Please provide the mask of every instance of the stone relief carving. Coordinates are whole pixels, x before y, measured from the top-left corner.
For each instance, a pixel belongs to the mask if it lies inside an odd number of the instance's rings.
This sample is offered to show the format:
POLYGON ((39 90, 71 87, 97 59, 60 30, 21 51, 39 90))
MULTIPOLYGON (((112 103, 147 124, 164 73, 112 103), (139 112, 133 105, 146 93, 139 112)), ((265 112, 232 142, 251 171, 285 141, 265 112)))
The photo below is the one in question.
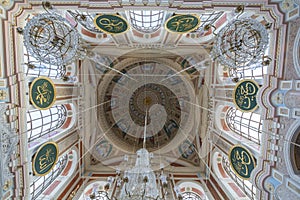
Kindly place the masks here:
POLYGON ((9 125, 5 120, 4 116, 7 106, 4 104, 0 104, 0 116, 1 114, 0 121, 0 158, 1 156, 0 163, 0 170, 2 175, 0 179, 0 196, 4 197, 5 195, 7 198, 6 193, 13 188, 13 180, 14 176, 11 172, 10 169, 11 155, 13 155, 17 144, 18 140, 16 132, 11 130, 9 125))

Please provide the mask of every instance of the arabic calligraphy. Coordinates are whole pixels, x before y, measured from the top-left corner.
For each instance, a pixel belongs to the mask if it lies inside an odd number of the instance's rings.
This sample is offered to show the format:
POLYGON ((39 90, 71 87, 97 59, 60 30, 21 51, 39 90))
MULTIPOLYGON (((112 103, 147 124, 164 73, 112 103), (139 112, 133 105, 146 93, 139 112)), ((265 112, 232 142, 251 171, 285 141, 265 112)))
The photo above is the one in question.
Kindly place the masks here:
POLYGON ((45 82, 40 86, 37 86, 37 90, 36 94, 37 92, 36 100, 38 100, 39 104, 42 105, 43 105, 43 103, 49 102, 51 96, 50 96, 52 92, 48 89, 49 83, 45 82))
POLYGON ((250 177, 250 175, 255 166, 255 162, 252 156, 244 147, 240 146, 237 145, 232 148, 229 154, 230 161, 233 168, 236 173, 241 177, 245 179, 251 178, 250 177))
POLYGON ((53 153, 52 149, 48 148, 46 151, 46 153, 40 157, 39 158, 39 167, 41 172, 43 172, 50 166, 54 164, 56 156, 54 152, 53 153))
POLYGON ((256 95, 258 91, 258 86, 254 81, 250 80, 245 80, 241 82, 240 81, 237 86, 234 93, 234 98, 235 102, 238 107, 239 108, 244 111, 251 111, 256 108, 257 104, 256 97, 256 95))
POLYGON ((128 24, 124 19, 117 15, 99 15, 101 16, 97 16, 94 21, 96 27, 102 31, 111 34, 116 34, 125 32, 128 28, 128 24))
POLYGON ((54 85, 51 80, 45 77, 42 77, 35 79, 32 83, 30 87, 30 97, 31 101, 36 108, 41 109, 47 109, 52 106, 52 105, 55 101, 56 96, 55 98, 56 93, 54 85))
POLYGON ((124 23, 122 21, 116 20, 111 20, 107 18, 103 18, 99 20, 99 23, 104 26, 106 30, 110 31, 114 31, 114 28, 116 32, 117 30, 117 32, 123 29, 123 27, 124 23))
POLYGON ((185 33, 191 31, 198 27, 200 20, 196 17, 192 15, 176 15, 168 20, 166 24, 167 31, 168 30, 172 32, 183 33, 185 33))
POLYGON ((52 142, 47 142, 38 149, 33 159, 33 170, 36 176, 43 176, 49 173, 55 165, 56 162, 58 157, 58 148, 56 143, 52 142))
POLYGON ((243 176, 248 176, 249 174, 248 165, 252 164, 249 156, 245 151, 240 152, 236 150, 234 153, 234 157, 232 159, 233 163, 235 166, 235 168, 239 173, 245 175, 243 176))

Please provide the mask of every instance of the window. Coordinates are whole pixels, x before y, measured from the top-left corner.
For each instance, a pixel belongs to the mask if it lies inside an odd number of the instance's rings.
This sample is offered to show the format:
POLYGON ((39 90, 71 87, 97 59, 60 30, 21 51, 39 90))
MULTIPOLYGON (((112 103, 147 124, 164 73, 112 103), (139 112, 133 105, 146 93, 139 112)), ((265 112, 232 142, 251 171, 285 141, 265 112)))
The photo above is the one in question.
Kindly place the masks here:
POLYGON ((186 192, 182 193, 182 200, 202 200, 202 198, 198 195, 196 193, 190 192, 186 192))
POLYGON ((249 180, 244 180, 238 177, 232 170, 229 162, 225 156, 223 156, 222 161, 222 165, 224 169, 226 172, 230 177, 239 187, 250 199, 255 199, 256 189, 249 180))
MULTIPOLYGON (((27 53, 24 54, 24 70, 26 75, 29 76, 37 77, 42 76, 49 77, 54 79, 58 79, 65 76, 66 72, 65 66, 59 66, 43 63, 38 60, 27 53)), ((24 48, 25 53, 26 51, 26 48, 24 48)))
POLYGON ((32 183, 30 185, 30 189, 31 199, 33 200, 38 198, 45 190, 61 173, 64 169, 67 163, 68 158, 68 154, 65 154, 65 155, 59 158, 57 163, 53 169, 52 168, 51 172, 44 176, 34 176, 33 179, 32 183))
MULTIPOLYGON (((61 127, 64 123, 66 119, 66 110, 65 106, 61 105, 56 105, 47 110, 39 110, 37 109, 28 111, 27 114, 27 123, 28 143, 29 143, 48 134, 53 131, 61 127)), ((51 138, 51 135, 47 136, 51 138)), ((50 134, 54 134, 56 133, 52 133, 50 134)))
POLYGON ((259 115, 255 113, 251 112, 242 112, 234 108, 229 108, 226 114, 226 122, 229 128, 234 132, 258 144, 260 144, 261 137, 262 131, 262 123, 259 115))
POLYGON ((132 26, 137 30, 144 33, 152 33, 158 30, 161 26, 164 15, 164 11, 144 10, 140 10, 142 11, 129 11, 129 13, 131 21, 132 26))

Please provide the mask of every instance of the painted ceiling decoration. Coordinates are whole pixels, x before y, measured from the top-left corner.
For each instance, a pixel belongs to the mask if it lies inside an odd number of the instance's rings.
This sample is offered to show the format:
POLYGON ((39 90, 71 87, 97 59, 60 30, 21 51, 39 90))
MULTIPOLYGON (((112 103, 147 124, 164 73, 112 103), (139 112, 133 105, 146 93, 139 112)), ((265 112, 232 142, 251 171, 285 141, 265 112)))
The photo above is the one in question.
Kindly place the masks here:
POLYGON ((30 91, 29 89, 30 95, 29 93, 31 103, 38 109, 44 110, 48 109, 55 103, 56 97, 56 89, 54 84, 52 80, 46 77, 40 77, 35 79, 34 80, 30 86, 30 91))
POLYGON ((100 14, 102 15, 97 15, 94 20, 94 23, 96 27, 97 28, 103 32, 105 33, 114 35, 115 34, 119 34, 124 33, 128 31, 130 27, 128 23, 124 18, 117 14, 100 14))
MULTIPOLYGON (((275 155, 282 146, 276 146, 279 139, 270 135, 280 131, 277 127, 284 129, 285 121, 265 120, 268 115, 277 115, 262 108, 262 104, 268 105, 268 84, 284 86, 288 82, 276 83, 278 76, 282 73, 280 65, 288 60, 279 52, 288 46, 285 20, 276 3, 267 0, 262 3, 250 2, 244 12, 244 7, 240 6, 235 10, 236 3, 215 1, 201 2, 194 7, 195 1, 101 1, 55 2, 55 10, 49 2, 42 3, 37 1, 14 2, 15 7, 5 10, 4 25, 12 19, 13 26, 18 28, 5 27, 4 38, 23 33, 23 37, 17 37, 2 46, 11 45, 11 49, 4 59, 14 56, 14 67, 10 72, 6 67, 4 72, 9 78, 7 82, 0 80, 1 87, 17 87, 16 94, 7 89, 7 94, 14 98, 6 113, 17 115, 6 119, 14 122, 22 134, 36 133, 38 140, 32 142, 25 136, 25 143, 31 148, 29 153, 32 157, 32 166, 18 166, 11 169, 15 171, 23 170, 24 180, 29 177, 35 186, 38 182, 35 177, 42 178, 55 168, 59 155, 70 149, 78 154, 78 162, 74 161, 76 168, 68 181, 74 181, 76 176, 83 180, 76 186, 65 188, 72 198, 78 193, 83 192, 86 199, 114 197, 120 194, 129 199, 136 194, 138 200, 148 188, 144 187, 151 181, 154 190, 152 198, 179 199, 178 191, 182 193, 181 197, 204 199, 209 186, 218 190, 224 186, 217 185, 221 175, 230 186, 229 191, 238 190, 237 195, 241 195, 245 198, 261 195, 259 191, 249 194, 238 187, 229 176, 233 176, 239 180, 261 180, 269 175, 261 170, 269 170, 260 166, 275 164, 279 159, 275 155), (196 193, 190 186, 177 187, 184 178, 174 176, 171 181, 160 177, 165 169, 170 176, 183 170, 190 174, 186 176, 208 187, 196 193), (26 119, 39 115, 43 130, 46 117, 55 128, 44 134, 34 130, 29 133, 28 127, 39 123, 24 121, 23 127, 18 127, 22 114, 26 119), (262 151, 263 144, 268 147, 264 160, 255 159, 262 151), (97 179, 102 181, 95 184, 86 191, 80 184, 88 184, 97 179), (164 6, 158 7, 145 7, 155 2, 164 6), (31 70, 39 73, 20 73, 25 63, 24 71, 31 70), (24 47, 16 46, 24 37, 24 47), (248 124, 244 127, 240 124, 244 120, 248 120, 248 124), (247 142, 247 147, 233 144, 247 142), (217 152, 219 161, 213 169, 217 152), (60 153, 56 143, 47 141, 59 141, 60 153), (103 181, 107 174, 114 177, 103 181), (17 54, 31 59, 17 58, 17 54), (255 120, 255 129, 249 124, 255 120), (255 168, 262 174, 253 173, 255 168), (31 87, 24 91, 24 85, 31 87), (261 93, 263 86, 267 92, 261 93), (258 97, 266 99, 263 103, 258 97), (265 130, 273 130, 270 134, 265 130), (33 173, 27 175, 32 168, 33 173), (212 176, 216 180, 210 182, 212 176), (24 105, 25 109, 18 111, 24 105)), ((31 184, 28 188, 17 187, 12 189, 16 194, 32 189, 31 184)), ((56 180, 61 181, 67 173, 62 166, 56 180)), ((41 192, 50 194, 55 187, 50 183, 49 190, 41 192)), ((254 187, 262 189, 261 183, 253 182, 254 187)), ((242 182, 244 187, 249 186, 247 182, 242 182)), ((290 84, 290 89, 299 89, 290 84)), ((8 185, 1 180, 1 186, 8 185)))
MULTIPOLYGON (((184 104, 184 101, 188 101, 192 99, 192 95, 188 91, 190 86, 178 76, 175 76, 177 71, 166 65, 158 62, 148 61, 135 63, 121 70, 126 76, 118 74, 114 72, 99 84, 98 88, 103 90, 103 86, 107 88, 105 93, 99 91, 98 96, 98 101, 111 101, 111 104, 105 104, 103 108, 99 107, 99 119, 102 119, 101 113, 105 113, 107 127, 113 127, 106 136, 109 137, 112 143, 126 141, 129 145, 120 144, 116 145, 130 152, 134 152, 142 147, 145 111, 149 109, 148 129, 146 141, 149 151, 155 151, 167 145, 170 141, 174 139, 177 133, 185 130, 187 123, 193 115, 188 115, 191 111, 190 105, 184 104), (126 93, 122 92, 124 88, 128 89, 126 93), (180 126, 182 130, 178 130, 180 126)), ((187 136, 181 135, 176 137, 178 141, 183 139, 187 136), (178 137, 183 138, 178 140, 178 137)))

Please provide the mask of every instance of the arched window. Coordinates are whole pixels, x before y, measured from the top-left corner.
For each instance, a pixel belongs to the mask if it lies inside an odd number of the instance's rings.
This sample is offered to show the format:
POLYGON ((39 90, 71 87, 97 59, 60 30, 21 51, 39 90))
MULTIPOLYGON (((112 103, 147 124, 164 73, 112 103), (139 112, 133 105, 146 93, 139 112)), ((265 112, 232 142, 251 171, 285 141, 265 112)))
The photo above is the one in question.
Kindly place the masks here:
POLYGON ((186 192, 182 193, 182 200, 203 200, 198 194, 191 192, 186 192))
POLYGON ((32 176, 30 187, 30 191, 31 197, 32 200, 37 199, 41 200, 42 199, 58 199, 59 194, 61 188, 65 186, 67 182, 71 180, 72 177, 73 179, 73 174, 76 170, 78 162, 77 163, 78 159, 77 149, 75 150, 71 150, 59 157, 59 158, 55 166, 51 171, 51 172, 44 176, 32 176))
POLYGON ((252 112, 242 112, 232 107, 227 110, 226 117, 226 123, 230 130, 240 135, 245 138, 254 142, 259 145, 261 141, 262 127, 262 122, 260 117, 261 116, 257 114, 252 112))
POLYGON ((224 190, 224 192, 228 194, 227 196, 231 199, 255 199, 256 191, 256 189, 250 181, 239 178, 232 170, 226 156, 219 153, 220 152, 215 152, 213 155, 212 170, 213 168, 214 175, 216 175, 216 180, 217 180, 224 190))
MULTIPOLYGON (((187 181, 180 183, 178 186, 178 191, 176 188, 175 192, 178 193, 175 195, 182 197, 182 200, 198 200, 209 199, 201 185, 200 186, 199 182, 193 181, 187 181)), ((177 188, 177 186, 174 187, 177 188)))
POLYGON ((37 77, 42 76, 49 77, 54 79, 58 79, 65 76, 66 72, 66 70, 65 66, 59 66, 43 63, 36 59, 26 52, 26 48, 24 47, 25 54, 24 55, 24 70, 26 75, 29 76, 37 77))
POLYGON ((59 176, 66 166, 68 158, 67 153, 59 158, 57 163, 53 169, 52 168, 51 172, 44 176, 34 176, 32 181, 30 185, 30 190, 31 198, 32 200, 37 199, 54 180, 59 176))
MULTIPOLYGON (((48 134, 56 134, 54 133, 50 133, 55 130, 56 130, 62 126, 66 120, 67 113, 66 112, 66 107, 63 105, 56 105, 46 110, 39 110, 37 109, 33 110, 29 110, 27 113, 27 123, 28 143, 29 143, 48 134)), ((51 138, 52 135, 47 136, 51 138)))
POLYGON ((250 181, 239 178, 233 170, 231 169, 230 164, 228 160, 224 155, 222 158, 222 165, 224 169, 226 172, 230 177, 239 187, 250 199, 255 199, 256 191, 256 189, 250 181))
POLYGON ((161 27, 163 18, 164 18, 164 11, 146 10, 142 10, 138 11, 137 10, 133 11, 129 11, 129 14, 131 21, 132 26, 137 30, 144 33, 152 33, 156 31, 161 27))

